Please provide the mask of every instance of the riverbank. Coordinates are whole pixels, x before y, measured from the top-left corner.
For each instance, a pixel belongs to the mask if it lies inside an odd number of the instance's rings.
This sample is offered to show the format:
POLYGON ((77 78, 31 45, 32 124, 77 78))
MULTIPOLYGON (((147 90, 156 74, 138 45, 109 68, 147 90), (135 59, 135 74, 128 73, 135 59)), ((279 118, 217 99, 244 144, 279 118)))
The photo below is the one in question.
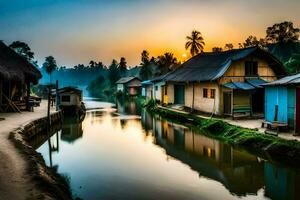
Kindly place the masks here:
MULTIPOLYGON (((56 191, 42 187, 45 186, 37 178, 37 174, 45 173, 45 175, 48 175, 48 170, 41 156, 27 143, 25 134, 28 129, 38 132, 38 130, 33 128, 38 124, 44 124, 42 118, 45 118, 47 111, 47 102, 43 101, 40 107, 36 108, 34 112, 10 113, 1 113, 0 118, 4 118, 4 120, 0 122, 0 153, 1 157, 0 162, 1 169, 0 170, 0 190, 1 198, 6 199, 17 199, 15 200, 24 199, 55 199, 56 191)), ((48 180, 52 180, 51 184, 55 185, 57 176, 52 173, 50 173, 48 180)), ((52 108, 51 113, 53 115, 58 115, 52 108)), ((40 130, 39 131, 42 131, 42 126, 39 126, 40 130)))
POLYGON ((159 115, 162 117, 175 122, 182 123, 200 131, 200 132, 209 137, 215 138, 226 142, 232 145, 244 148, 250 151, 255 152, 269 159, 272 156, 272 160, 279 161, 284 161, 293 164, 299 165, 300 157, 300 142, 293 140, 286 140, 275 136, 263 134, 256 130, 244 128, 230 124, 220 119, 216 119, 202 118, 196 115, 178 111, 170 110, 166 108, 160 107, 154 107, 148 109, 153 113, 159 115))

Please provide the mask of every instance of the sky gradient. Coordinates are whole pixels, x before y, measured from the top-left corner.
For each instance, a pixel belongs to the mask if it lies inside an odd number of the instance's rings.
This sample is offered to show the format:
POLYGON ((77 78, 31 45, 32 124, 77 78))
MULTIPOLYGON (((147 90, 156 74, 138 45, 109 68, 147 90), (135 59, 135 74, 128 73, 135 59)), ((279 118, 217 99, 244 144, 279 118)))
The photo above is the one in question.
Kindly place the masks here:
POLYGON ((254 35, 259 38, 265 36, 266 27, 285 20, 294 22, 296 27, 300 27, 300 0, 294 0, 162 0, 43 0, 0 0, 0 39, 9 44, 15 40, 25 41, 33 50, 36 58, 41 65, 45 56, 52 55, 56 58, 58 65, 73 66, 80 63, 86 64, 91 60, 100 61, 108 65, 114 57, 119 61, 122 56, 126 57, 129 65, 134 66, 140 64, 140 54, 142 50, 147 49, 151 56, 157 56, 166 52, 172 52, 180 59, 184 59, 181 55, 189 53, 184 49, 185 38, 193 29, 200 30, 205 40, 205 50, 210 51, 212 47, 217 46, 223 47, 225 43, 233 43, 236 47, 238 42, 243 42, 247 36, 254 35))

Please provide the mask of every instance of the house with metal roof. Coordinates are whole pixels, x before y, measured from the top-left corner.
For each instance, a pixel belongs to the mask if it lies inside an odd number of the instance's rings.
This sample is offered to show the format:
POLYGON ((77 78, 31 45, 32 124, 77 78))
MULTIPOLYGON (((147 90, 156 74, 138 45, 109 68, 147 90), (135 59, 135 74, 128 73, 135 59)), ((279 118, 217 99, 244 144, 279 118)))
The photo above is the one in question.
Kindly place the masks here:
POLYGON ((237 49, 221 52, 212 52, 200 54, 193 57, 184 63, 176 70, 167 74, 160 82, 163 83, 161 95, 165 102, 169 104, 179 104, 190 108, 194 110, 221 115, 229 115, 233 116, 238 113, 247 113, 251 115, 253 112, 258 113, 264 113, 264 89, 262 85, 268 82, 274 81, 287 74, 282 63, 268 52, 258 47, 250 47, 252 48, 237 49))
POLYGON ((281 79, 265 84, 265 121, 267 124, 279 126, 286 126, 291 129, 295 131, 296 133, 300 133, 300 73, 295 75, 285 77, 281 79))
POLYGON ((124 77, 120 79, 116 82, 117 86, 117 91, 125 93, 127 93, 131 96, 135 96, 139 94, 140 92, 141 84, 141 80, 137 77, 133 77, 134 76, 130 77, 124 77))

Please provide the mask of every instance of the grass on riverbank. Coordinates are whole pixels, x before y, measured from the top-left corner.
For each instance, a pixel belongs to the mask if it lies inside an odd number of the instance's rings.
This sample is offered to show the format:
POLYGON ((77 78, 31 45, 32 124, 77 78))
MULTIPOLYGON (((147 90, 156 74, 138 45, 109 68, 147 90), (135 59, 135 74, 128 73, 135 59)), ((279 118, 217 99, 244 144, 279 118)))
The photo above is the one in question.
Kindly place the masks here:
POLYGON ((147 108, 151 112, 159 115, 162 117, 175 122, 192 125, 191 126, 205 135, 221 140, 233 145, 242 147, 244 148, 271 156, 276 159, 290 161, 288 162, 296 163, 300 161, 300 144, 298 141, 288 140, 283 139, 275 136, 263 134, 255 130, 243 128, 237 126, 231 125, 221 120, 213 119, 207 119, 199 117, 194 115, 181 112, 178 112, 167 109, 161 108, 148 104, 147 108))

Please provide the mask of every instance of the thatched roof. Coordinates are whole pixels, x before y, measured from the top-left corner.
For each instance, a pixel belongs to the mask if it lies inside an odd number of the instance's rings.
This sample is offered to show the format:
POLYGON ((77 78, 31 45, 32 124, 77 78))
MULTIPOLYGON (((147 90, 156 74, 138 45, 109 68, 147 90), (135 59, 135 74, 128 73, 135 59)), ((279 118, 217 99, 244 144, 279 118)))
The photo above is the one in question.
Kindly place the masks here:
POLYGON ((227 70, 232 63, 239 60, 251 55, 255 55, 264 59, 268 62, 270 66, 278 76, 283 76, 287 74, 284 67, 280 61, 279 61, 273 56, 268 52, 258 47, 250 47, 252 48, 237 49, 221 52, 212 52, 200 54, 193 57, 184 63, 183 63, 181 67, 174 71, 166 75, 162 80, 169 81, 181 82, 204 81, 213 81, 219 79, 227 70))
POLYGON ((7 80, 12 80, 24 82, 25 81, 29 81, 35 83, 39 82, 38 81, 42 76, 39 70, 24 58, 16 53, 16 52, 7 46, 1 41, 0 42, 0 77, 7 80))

